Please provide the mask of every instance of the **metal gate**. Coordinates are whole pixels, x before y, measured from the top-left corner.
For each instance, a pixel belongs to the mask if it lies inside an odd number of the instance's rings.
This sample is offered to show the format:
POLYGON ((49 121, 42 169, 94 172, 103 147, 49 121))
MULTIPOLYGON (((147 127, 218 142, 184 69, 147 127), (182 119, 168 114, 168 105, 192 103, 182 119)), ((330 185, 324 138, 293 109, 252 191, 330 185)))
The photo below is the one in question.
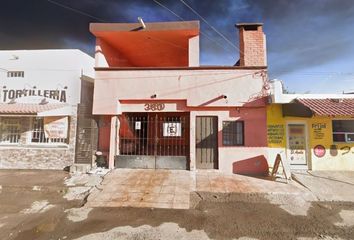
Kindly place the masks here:
POLYGON ((213 116, 197 116, 196 119, 196 169, 218 169, 218 121, 217 117, 213 116))
POLYGON ((119 118, 120 122, 119 137, 119 154, 116 158, 115 163, 115 167, 126 168, 154 168, 177 169, 188 169, 189 141, 189 117, 188 113, 124 113, 119 118))
POLYGON ((92 115, 87 113, 91 111, 92 108, 93 107, 79 104, 78 106, 77 125, 76 147, 75 156, 75 163, 80 164, 88 164, 93 165, 93 157, 97 149, 98 128, 97 123, 95 119, 92 115))

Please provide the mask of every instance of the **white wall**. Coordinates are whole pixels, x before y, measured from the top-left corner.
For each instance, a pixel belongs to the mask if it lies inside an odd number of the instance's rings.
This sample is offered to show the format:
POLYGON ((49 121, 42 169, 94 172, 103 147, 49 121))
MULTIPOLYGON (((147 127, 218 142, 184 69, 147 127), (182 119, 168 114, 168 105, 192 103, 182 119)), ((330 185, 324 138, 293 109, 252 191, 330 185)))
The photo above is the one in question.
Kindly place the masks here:
POLYGON ((157 94, 156 100, 172 99, 173 100, 187 100, 187 106, 199 107, 202 106, 222 106, 226 107, 237 106, 242 106, 246 103, 250 102, 261 93, 263 86, 263 80, 261 74, 255 74, 258 70, 230 69, 223 70, 213 69, 208 70, 110 70, 96 71, 94 94, 94 103, 93 114, 112 115, 119 114, 119 100, 144 100, 151 99, 152 95, 157 94), (227 99, 222 98, 221 95, 226 95, 227 99))
MULTIPOLYGON (((22 97, 16 99, 16 102, 26 102, 37 103, 44 98, 44 90, 58 91, 65 91, 66 95, 66 104, 75 105, 80 102, 80 78, 82 74, 93 78, 94 74, 94 59, 88 55, 78 50, 11 50, 7 51, 0 51, 0 102, 10 102, 8 95, 5 101, 4 100, 6 90, 27 90, 27 96, 29 90, 35 90, 35 94, 38 94, 38 90, 41 90, 41 96, 33 97, 25 97, 22 92, 22 97), (24 78, 20 77, 12 78, 7 78, 7 71, 24 71, 24 78)), ((58 100, 47 97, 47 101, 59 103, 58 100)))

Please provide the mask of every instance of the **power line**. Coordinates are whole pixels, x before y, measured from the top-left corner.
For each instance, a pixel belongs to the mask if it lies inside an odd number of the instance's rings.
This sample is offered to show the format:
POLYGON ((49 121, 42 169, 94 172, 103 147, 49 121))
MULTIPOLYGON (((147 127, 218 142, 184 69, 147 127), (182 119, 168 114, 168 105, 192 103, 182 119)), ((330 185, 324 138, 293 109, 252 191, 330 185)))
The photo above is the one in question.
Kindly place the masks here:
POLYGON ((47 0, 48 2, 61 7, 74 12, 81 14, 96 20, 102 22, 107 22, 104 20, 99 18, 82 11, 68 6, 62 4, 52 0, 47 0))
MULTIPOLYGON (((156 0, 152 0, 161 7, 168 11, 172 14, 178 18, 183 21, 185 21, 185 19, 184 19, 176 13, 161 3, 156 0)), ((213 42, 222 48, 226 51, 229 51, 229 49, 226 49, 224 45, 213 39, 208 35, 202 31, 200 31, 201 35, 205 37, 209 40, 213 42)))
POLYGON ((178 18, 183 21, 186 21, 184 19, 174 12, 167 7, 156 0, 152 0, 161 7, 165 9, 178 18))
MULTIPOLYGON (((82 11, 63 4, 57 2, 52 0, 47 0, 48 2, 58 6, 74 12, 91 18, 97 20, 101 22, 107 22, 106 20, 99 18, 87 13, 82 11)), ((156 0, 152 0, 161 7, 165 9, 174 15, 178 18, 183 21, 185 21, 184 19, 167 7, 156 0)), ((205 33, 201 31, 200 30, 201 35, 205 36, 208 39, 216 44, 222 48, 226 51, 229 51, 229 49, 226 49, 224 45, 220 43, 213 39, 205 33)), ((170 44, 176 47, 185 49, 184 47, 177 45, 169 41, 163 40, 155 37, 155 38, 149 37, 153 40, 160 40, 160 42, 166 42, 164 43, 170 42, 170 44)))
MULTIPOLYGON (((46 0, 49 2, 58 6, 72 11, 88 17, 92 18, 101 22, 105 22, 106 23, 107 21, 94 16, 77 9, 75 9, 66 5, 62 4, 59 3, 52 0, 46 0)), ((149 38, 155 41, 156 41, 168 44, 175 47, 179 48, 186 49, 185 47, 178 45, 170 41, 168 41, 155 37, 151 37, 153 36, 148 35, 149 38)))
POLYGON ((220 36, 228 43, 237 50, 241 53, 241 50, 234 44, 229 40, 220 32, 214 27, 203 17, 195 10, 189 5, 184 1, 182 0, 179 1, 184 4, 187 7, 195 14, 199 17, 214 31, 220 36))

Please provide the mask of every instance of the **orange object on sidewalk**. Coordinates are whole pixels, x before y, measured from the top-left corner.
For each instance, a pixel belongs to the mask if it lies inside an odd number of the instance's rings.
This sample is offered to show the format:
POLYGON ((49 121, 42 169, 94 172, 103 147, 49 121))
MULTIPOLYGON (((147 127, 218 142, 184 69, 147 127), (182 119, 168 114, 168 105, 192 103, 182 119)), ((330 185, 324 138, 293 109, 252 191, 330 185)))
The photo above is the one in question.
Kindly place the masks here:
POLYGON ((233 163, 233 173, 237 174, 250 175, 260 175, 264 176, 269 174, 269 167, 266 158, 262 155, 260 155, 255 157, 239 161, 233 163))

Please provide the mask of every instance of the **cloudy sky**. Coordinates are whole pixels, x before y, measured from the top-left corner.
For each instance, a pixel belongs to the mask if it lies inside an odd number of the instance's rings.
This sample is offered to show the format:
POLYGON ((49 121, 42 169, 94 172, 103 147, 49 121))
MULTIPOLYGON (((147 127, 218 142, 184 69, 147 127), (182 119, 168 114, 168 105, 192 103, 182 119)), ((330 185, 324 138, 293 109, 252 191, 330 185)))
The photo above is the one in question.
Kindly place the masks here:
MULTIPOLYGON (((238 46, 238 36, 234 24, 238 22, 263 22, 267 37, 268 59, 270 78, 282 79, 288 91, 300 93, 308 92, 315 93, 323 92, 334 93, 354 91, 354 0, 194 0, 183 0, 189 5, 227 38, 238 46)), ((136 22, 139 15, 145 22, 154 21, 175 21, 180 19, 169 11, 158 5, 156 1, 165 6, 185 20, 201 20, 201 31, 210 36, 213 41, 201 36, 201 65, 232 65, 237 61, 239 53, 179 0, 47 0, 13 0, 2 2, 0 10, 0 49, 32 49, 55 48, 78 48, 92 55, 94 48, 94 38, 88 31, 89 22, 136 22)))

